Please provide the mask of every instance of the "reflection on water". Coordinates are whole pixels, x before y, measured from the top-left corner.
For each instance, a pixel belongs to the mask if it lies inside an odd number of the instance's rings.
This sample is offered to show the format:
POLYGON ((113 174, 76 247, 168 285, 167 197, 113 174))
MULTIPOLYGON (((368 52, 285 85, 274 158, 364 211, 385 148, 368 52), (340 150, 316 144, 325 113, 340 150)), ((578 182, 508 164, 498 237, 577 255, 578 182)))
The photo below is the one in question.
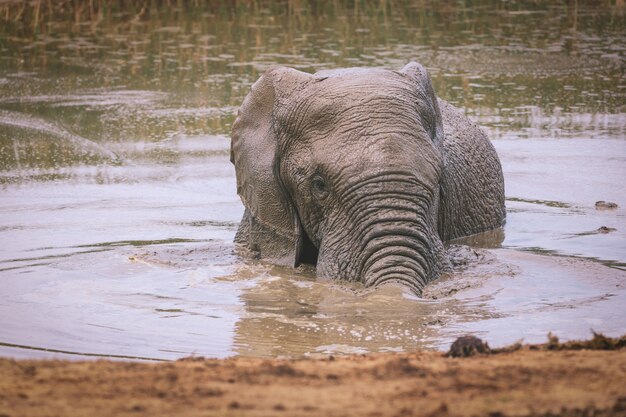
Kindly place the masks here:
POLYGON ((499 136, 574 135, 621 135, 624 130, 624 54, 626 18, 623 7, 610 6, 614 2, 558 4, 547 2, 502 2, 498 0, 474 2, 471 7, 449 2, 366 1, 361 7, 351 7, 339 2, 286 2, 252 1, 238 7, 228 2, 156 7, 144 1, 122 2, 91 1, 86 7, 49 9, 51 2, 36 1, 27 7, 19 1, 0 4, 2 58, 0 62, 0 103, 5 107, 59 118, 86 138, 97 131, 99 140, 160 140, 176 132, 227 134, 235 111, 250 86, 268 66, 279 63, 309 71, 325 68, 356 66, 380 66, 397 69, 413 58, 430 68, 436 90, 443 97, 466 108, 499 136))
POLYGON ((626 145, 625 8, 608 1, 558 3, 481 1, 471 3, 418 1, 308 2, 287 1, 193 2, 182 7, 142 1, 95 1, 73 3, 7 1, 0 6, 0 353, 15 356, 88 354, 122 358, 170 359, 192 354, 220 357, 234 354, 272 356, 443 348, 455 336, 466 331, 485 336, 494 345, 523 339, 540 342, 549 330, 565 338, 587 336, 590 329, 617 334, 624 333, 626 246, 626 145), (508 219, 505 229, 455 242, 486 249, 452 249, 456 272, 428 287, 422 300, 392 286, 373 291, 316 280, 312 271, 284 269, 238 259, 231 242, 242 213, 229 158, 229 131, 239 104, 258 75, 272 64, 285 64, 305 71, 350 66, 402 67, 409 60, 418 60, 430 70, 437 92, 486 126, 502 159, 506 180, 508 219), (619 203, 617 209, 597 210, 593 204, 600 199, 619 203))

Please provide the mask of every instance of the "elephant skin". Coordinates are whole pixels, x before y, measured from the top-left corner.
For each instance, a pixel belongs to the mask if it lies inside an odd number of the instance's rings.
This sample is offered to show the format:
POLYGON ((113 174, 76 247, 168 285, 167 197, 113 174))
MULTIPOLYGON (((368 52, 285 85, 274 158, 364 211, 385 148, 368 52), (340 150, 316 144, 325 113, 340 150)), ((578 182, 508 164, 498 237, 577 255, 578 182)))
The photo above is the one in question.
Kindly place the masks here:
POLYGON ((402 282, 419 294, 423 287, 449 267, 443 242, 501 227, 505 220, 504 186, 501 166, 494 148, 482 130, 458 109, 435 96, 427 71, 419 64, 412 62, 399 71, 354 68, 322 71, 310 74, 284 67, 272 67, 255 83, 240 108, 232 130, 231 159, 236 171, 238 193, 246 209, 235 240, 255 256, 271 263, 296 267, 302 263, 315 264, 317 277, 361 282, 367 287, 389 282, 402 282))

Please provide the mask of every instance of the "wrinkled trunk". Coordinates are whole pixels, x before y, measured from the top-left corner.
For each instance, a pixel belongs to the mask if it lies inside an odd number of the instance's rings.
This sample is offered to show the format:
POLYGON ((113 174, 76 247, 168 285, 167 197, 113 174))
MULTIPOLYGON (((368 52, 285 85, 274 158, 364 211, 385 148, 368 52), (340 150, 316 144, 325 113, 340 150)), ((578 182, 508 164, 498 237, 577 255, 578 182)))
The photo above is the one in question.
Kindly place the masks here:
POLYGON ((389 282, 400 282, 409 286, 417 293, 445 267, 443 246, 436 231, 436 202, 438 198, 437 192, 429 192, 417 181, 411 177, 395 175, 374 181, 357 188, 352 187, 353 195, 346 199, 347 203, 346 217, 332 222, 330 228, 334 232, 325 237, 321 244, 318 262, 318 276, 362 281, 366 286, 376 286, 389 282), (332 226, 343 223, 343 227, 332 226))
POLYGON ((425 249, 425 244, 422 238, 416 234, 410 233, 408 228, 402 228, 399 235, 397 226, 391 225, 385 230, 381 231, 385 234, 370 241, 365 249, 361 273, 363 281, 366 286, 376 286, 388 281, 399 281, 421 289, 428 282, 432 272, 434 262, 430 260, 430 256, 425 249))
POLYGON ((442 269, 443 247, 439 239, 425 223, 417 222, 413 219, 401 218, 385 219, 384 216, 382 220, 377 219, 374 226, 365 227, 369 229, 363 242, 364 249, 360 261, 362 282, 367 286, 377 286, 386 282, 402 282, 418 292, 442 269))

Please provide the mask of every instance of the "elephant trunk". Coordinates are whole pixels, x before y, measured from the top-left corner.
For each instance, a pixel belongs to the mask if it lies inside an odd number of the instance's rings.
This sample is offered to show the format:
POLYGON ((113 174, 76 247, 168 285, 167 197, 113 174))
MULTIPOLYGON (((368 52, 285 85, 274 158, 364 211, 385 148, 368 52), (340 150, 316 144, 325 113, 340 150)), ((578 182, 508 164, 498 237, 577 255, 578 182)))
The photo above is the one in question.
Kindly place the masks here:
POLYGON ((445 259, 443 245, 436 232, 435 217, 431 209, 434 196, 413 186, 409 188, 406 184, 396 184, 394 193, 383 193, 378 195, 379 201, 373 204, 371 199, 367 209, 363 210, 363 214, 357 227, 358 233, 356 239, 360 244, 359 270, 362 282, 367 286, 377 286, 387 282, 400 282, 407 285, 419 294, 427 283, 439 274, 445 263, 445 259))
POLYGON ((376 286, 389 282, 399 282, 408 286, 417 293, 421 293, 423 287, 443 270, 446 265, 443 245, 436 231, 438 192, 437 187, 428 187, 415 175, 395 172, 388 174, 361 178, 349 187, 348 192, 343 195, 346 206, 345 217, 338 217, 329 227, 334 233, 325 235, 321 243, 317 266, 318 276, 322 277, 361 281, 366 287, 376 286))
POLYGON ((392 221, 380 222, 370 229, 364 241, 364 249, 362 253, 361 272, 363 283, 367 286, 377 286, 387 282, 400 282, 407 285, 419 293, 422 289, 438 271, 441 265, 440 259, 443 248, 436 244, 439 240, 425 229, 424 224, 420 224, 414 221, 406 222, 392 221))

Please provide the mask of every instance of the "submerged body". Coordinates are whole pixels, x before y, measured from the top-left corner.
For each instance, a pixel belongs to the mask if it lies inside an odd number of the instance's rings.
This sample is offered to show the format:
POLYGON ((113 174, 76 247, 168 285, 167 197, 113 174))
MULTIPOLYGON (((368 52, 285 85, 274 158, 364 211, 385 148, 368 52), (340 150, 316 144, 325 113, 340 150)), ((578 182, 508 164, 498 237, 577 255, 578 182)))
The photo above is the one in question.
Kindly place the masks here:
POLYGON ((281 67, 270 69, 257 81, 241 107, 232 132, 231 159, 235 166, 238 192, 246 208, 236 239, 260 258, 273 263, 296 266, 303 262, 315 265, 319 277, 363 282, 367 287, 387 282, 403 282, 419 293, 426 283, 436 278, 448 265, 443 245, 445 241, 501 227, 505 219, 503 175, 496 152, 480 128, 454 107, 435 96, 427 72, 418 64, 412 62, 399 71, 375 69, 351 69, 322 71, 312 75, 281 67))

